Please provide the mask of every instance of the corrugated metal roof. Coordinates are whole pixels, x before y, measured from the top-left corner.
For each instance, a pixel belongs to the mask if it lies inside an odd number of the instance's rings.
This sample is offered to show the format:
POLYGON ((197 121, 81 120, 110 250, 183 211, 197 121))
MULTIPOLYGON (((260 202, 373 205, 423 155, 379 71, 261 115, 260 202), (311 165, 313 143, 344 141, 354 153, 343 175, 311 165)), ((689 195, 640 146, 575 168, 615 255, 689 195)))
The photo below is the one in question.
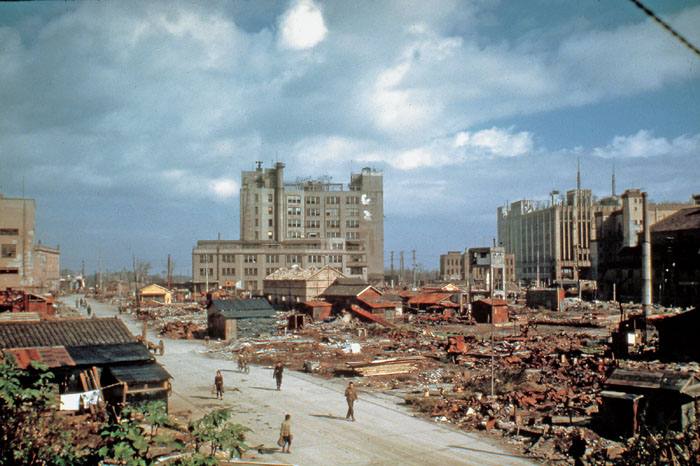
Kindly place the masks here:
POLYGON ((688 373, 671 371, 656 371, 634 370, 623 369, 617 368, 610 376, 605 383, 607 387, 630 387, 656 389, 670 390, 690 394, 696 392, 700 382, 696 376, 688 373))
POLYGON ((408 300, 408 304, 412 305, 421 304, 430 304, 432 305, 437 304, 444 300, 449 300, 453 293, 430 292, 426 292, 428 293, 423 293, 408 300))
POLYGON ((92 318, 90 319, 78 319, 32 322, 0 322, 0 348, 23 348, 69 346, 129 343, 137 341, 134 336, 119 318, 92 318))
POLYGON ((304 304, 311 307, 332 307, 332 304, 328 302, 319 300, 309 300, 311 301, 306 301, 304 304))
POLYGON ((367 319, 385 326, 394 327, 395 325, 378 316, 366 311, 355 305, 351 305, 351 311, 367 319))
POLYGON ((6 350, 2 351, 4 358, 8 358, 12 360, 22 369, 26 369, 32 361, 40 362, 51 368, 66 366, 74 366, 76 365, 64 347, 54 347, 50 348, 27 348, 6 350))
POLYGON ((253 298, 249 299, 216 299, 212 300, 212 304, 217 310, 222 312, 227 311, 232 311, 236 312, 243 311, 252 311, 265 310, 274 312, 274 310, 268 301, 263 298, 253 298))
POLYGON ((386 300, 380 297, 377 298, 373 297, 368 298, 358 298, 358 302, 359 301, 371 308, 379 309, 394 308, 396 307, 396 303, 386 300))
POLYGON ((172 377, 163 367, 156 363, 152 363, 148 364, 111 366, 108 369, 111 373, 119 382, 132 383, 162 382, 172 378, 172 377))
POLYGON ((221 313, 225 318, 230 319, 248 319, 269 318, 271 319, 276 317, 276 311, 273 309, 269 310, 254 310, 232 311, 225 311, 221 313))
POLYGON ((108 364, 128 362, 145 361, 155 360, 155 358, 149 350, 140 342, 130 343, 102 345, 95 345, 73 346, 65 348, 77 365, 85 365, 108 364))
POLYGON ((0 322, 23 321, 21 322, 31 321, 35 322, 40 321, 40 318, 38 312, 4 312, 0 314, 0 322))

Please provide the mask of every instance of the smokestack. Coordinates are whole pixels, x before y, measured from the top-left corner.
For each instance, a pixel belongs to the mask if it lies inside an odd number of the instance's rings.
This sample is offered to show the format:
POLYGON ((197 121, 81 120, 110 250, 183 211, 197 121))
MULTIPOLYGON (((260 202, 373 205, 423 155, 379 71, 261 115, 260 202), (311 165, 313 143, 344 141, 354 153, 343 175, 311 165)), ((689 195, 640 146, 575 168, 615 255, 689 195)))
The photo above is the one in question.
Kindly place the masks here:
POLYGON ((651 268, 650 226, 648 209, 647 192, 642 192, 643 212, 643 231, 642 254, 642 305, 645 317, 651 315, 652 305, 651 268))

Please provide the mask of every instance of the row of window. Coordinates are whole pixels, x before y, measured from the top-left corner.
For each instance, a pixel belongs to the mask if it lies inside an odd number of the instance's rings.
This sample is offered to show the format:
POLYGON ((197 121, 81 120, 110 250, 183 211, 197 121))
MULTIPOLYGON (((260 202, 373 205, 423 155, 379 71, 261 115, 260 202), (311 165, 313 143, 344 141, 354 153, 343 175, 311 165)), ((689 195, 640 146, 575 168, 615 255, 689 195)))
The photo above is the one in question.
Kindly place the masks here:
MULTIPOLYGON (((304 235, 302 231, 291 230, 287 232, 287 238, 290 239, 313 238, 317 238, 321 237, 320 232, 309 231, 304 235)), ((354 240, 359 240, 360 236, 359 232, 354 231, 350 231, 345 233, 345 239, 354 240)), ((337 231, 328 231, 324 234, 326 238, 341 238, 341 232, 337 231)), ((314 228, 313 226, 307 225, 307 228, 314 228)), ((314 227, 319 229, 319 226, 314 227)))
MULTIPOLYGON (((339 205, 341 202, 341 198, 338 196, 328 196, 324 198, 324 200, 326 205, 339 205)), ((321 205, 321 198, 318 196, 307 196, 305 199, 305 203, 308 205, 321 205)), ((348 205, 356 205, 360 204, 360 198, 356 196, 350 196, 345 198, 345 203, 348 205)), ((297 195, 288 195, 287 198, 287 204, 301 204, 301 197, 297 195)))
MULTIPOLYGON (((302 215, 303 211, 301 207, 295 207, 291 206, 287 208, 287 213, 288 217, 298 216, 302 215)), ((306 215, 312 217, 320 217, 323 209, 317 208, 306 208, 306 215)), ((356 208, 348 208, 344 210, 347 217, 360 217, 360 209, 356 208)), ((334 217, 338 217, 340 214, 340 208, 329 208, 325 210, 325 216, 334 217)), ((256 220, 256 226, 258 226, 257 219, 256 220)))
POLYGON ((19 229, 7 228, 0 228, 0 236, 18 236, 19 234, 19 229))
MULTIPOLYGON (((307 255, 307 264, 320 264, 324 263, 324 255, 307 255)), ((286 255, 286 263, 289 265, 302 263, 302 255, 286 255)), ((359 255, 357 254, 348 256, 348 262, 353 263, 362 263, 366 262, 366 255, 359 255)), ((329 263, 339 264, 343 262, 343 255, 336 254, 327 256, 329 263)), ((221 269, 221 276, 236 276, 236 268, 225 267, 221 269)), ((280 255, 266 255, 266 263, 273 264, 280 262, 280 255)), ((200 276, 206 276, 207 272, 211 278, 214 274, 214 268, 199 268, 200 276)), ((244 255, 244 262, 250 264, 257 263, 257 255, 244 255)), ((253 267, 244 267, 244 275, 248 276, 253 275, 257 275, 257 268, 253 267)), ((266 274, 268 275, 276 270, 276 268, 268 268, 266 274)))

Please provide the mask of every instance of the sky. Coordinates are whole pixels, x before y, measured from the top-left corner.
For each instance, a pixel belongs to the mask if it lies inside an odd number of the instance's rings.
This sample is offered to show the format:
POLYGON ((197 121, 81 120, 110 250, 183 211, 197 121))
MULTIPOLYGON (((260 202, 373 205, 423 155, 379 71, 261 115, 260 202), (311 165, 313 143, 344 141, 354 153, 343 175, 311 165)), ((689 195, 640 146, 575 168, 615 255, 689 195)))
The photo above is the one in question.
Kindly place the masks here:
MULTIPOLYGON (((610 195, 613 163, 617 193, 634 188, 648 190, 651 201, 687 201, 700 190, 700 58, 629 2, 591 0, 475 1, 340 1, 288 0, 180 2, 133 1, 1 3, 0 12, 0 194, 36 198, 36 237, 49 246, 61 245, 61 268, 98 270, 100 254, 104 270, 130 269, 132 258, 151 263, 153 273, 164 271, 171 253, 176 274, 191 275, 191 250, 199 239, 239 239, 239 190, 242 170, 252 170, 256 161, 286 163, 285 180, 326 176, 344 184, 365 166, 383 171, 385 262, 388 269, 391 252, 416 250, 416 261, 423 269, 437 269, 440 253, 487 245, 496 237, 497 208, 520 199, 547 200, 551 191, 576 188, 576 166, 580 163, 582 187, 599 197, 610 195)), ((700 4, 686 1, 645 0, 645 4, 693 44, 700 47, 700 4)))

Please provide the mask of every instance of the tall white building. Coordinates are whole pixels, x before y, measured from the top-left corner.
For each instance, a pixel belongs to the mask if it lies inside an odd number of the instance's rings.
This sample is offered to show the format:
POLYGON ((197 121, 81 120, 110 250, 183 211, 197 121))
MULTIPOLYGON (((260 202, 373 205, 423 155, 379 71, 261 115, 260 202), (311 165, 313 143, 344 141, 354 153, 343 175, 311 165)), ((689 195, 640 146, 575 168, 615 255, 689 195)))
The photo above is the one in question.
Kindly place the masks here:
POLYGON ((279 268, 287 268, 297 265, 304 267, 329 265, 350 276, 359 276, 371 281, 381 281, 383 277, 383 177, 381 171, 365 168, 359 174, 352 174, 347 185, 321 180, 300 180, 290 183, 284 181, 284 163, 276 163, 273 168, 264 169, 259 161, 256 171, 243 171, 240 193, 240 240, 213 240, 199 241, 193 250, 193 280, 200 288, 233 281, 248 290, 262 290, 262 280, 279 268))

